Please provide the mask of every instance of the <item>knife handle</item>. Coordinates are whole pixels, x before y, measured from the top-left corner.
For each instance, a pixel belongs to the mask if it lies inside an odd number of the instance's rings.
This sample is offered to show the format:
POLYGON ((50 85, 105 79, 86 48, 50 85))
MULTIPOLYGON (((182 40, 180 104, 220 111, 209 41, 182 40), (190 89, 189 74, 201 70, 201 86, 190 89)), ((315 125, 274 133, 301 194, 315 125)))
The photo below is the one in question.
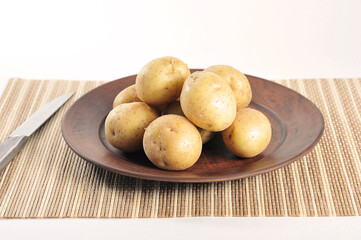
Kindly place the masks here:
POLYGON ((15 156, 21 149, 25 143, 28 137, 26 136, 12 136, 14 137, 9 137, 8 139, 1 143, 0 144, 0 172, 4 169, 15 156))

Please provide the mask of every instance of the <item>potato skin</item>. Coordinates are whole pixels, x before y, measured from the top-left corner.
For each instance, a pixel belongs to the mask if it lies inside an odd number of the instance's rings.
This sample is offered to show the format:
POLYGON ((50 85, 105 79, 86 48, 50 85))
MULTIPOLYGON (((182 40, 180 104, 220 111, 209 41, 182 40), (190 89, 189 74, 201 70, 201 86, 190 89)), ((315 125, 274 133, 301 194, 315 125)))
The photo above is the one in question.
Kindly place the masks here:
POLYGON ((136 90, 139 98, 144 102, 152 106, 160 106, 176 100, 180 95, 184 81, 190 75, 190 71, 188 67, 185 63, 178 59, 173 57, 163 57, 152 60, 148 63, 141 69, 136 78, 136 90))
POLYGON ((232 90, 226 81, 218 75, 211 72, 194 72, 188 77, 184 83, 180 99, 182 109, 187 118, 197 126, 210 131, 221 131, 229 127, 232 123, 236 115, 236 101, 232 90))
POLYGON ((180 102, 181 101, 177 100, 175 101, 174 101, 168 104, 164 109, 162 113, 162 115, 172 114, 177 115, 179 115, 185 117, 184 113, 183 112, 181 107, 180 102))
POLYGON ((124 89, 120 92, 118 93, 113 102, 113 108, 114 108, 121 104, 126 103, 137 102, 141 102, 141 101, 138 97, 136 92, 136 88, 135 84, 132 85, 124 89))
POLYGON ((226 65, 215 65, 207 68, 203 71, 207 71, 212 72, 220 76, 226 80, 233 91, 235 96, 237 105, 237 109, 244 108, 248 106, 251 101, 252 97, 252 94, 251 87, 248 80, 246 76, 238 70, 233 67, 226 65))
POLYGON ((170 114, 168 115, 163 115, 152 122, 146 129, 143 140, 143 144, 144 150, 149 160, 156 166, 162 169, 169 170, 184 170, 190 167, 199 159, 202 149, 202 141, 199 133, 195 126, 188 120, 184 117, 177 115, 170 114))
POLYGON ((236 118, 230 127, 223 131, 222 134, 223 140, 228 149, 237 156, 245 158, 250 158, 255 156, 259 154, 264 151, 270 142, 272 135, 272 130, 271 125, 268 119, 264 114, 257 110, 249 108, 238 109, 236 118))
POLYGON ((108 115, 105 121, 105 135, 110 144, 116 148, 125 152, 131 152, 136 151, 142 149, 142 141, 145 129, 149 124, 159 116, 158 112, 154 109, 150 107, 146 104, 142 102, 136 102, 132 103, 127 103, 121 104, 114 108, 108 115))
MULTIPOLYGON (((163 115, 169 114, 173 114, 178 115, 185 117, 181 107, 180 102, 181 101, 177 100, 173 102, 172 102, 167 105, 163 111, 163 115)), ((201 136, 202 142, 203 145, 213 138, 214 134, 215 133, 201 128, 197 127, 198 130, 201 136)))

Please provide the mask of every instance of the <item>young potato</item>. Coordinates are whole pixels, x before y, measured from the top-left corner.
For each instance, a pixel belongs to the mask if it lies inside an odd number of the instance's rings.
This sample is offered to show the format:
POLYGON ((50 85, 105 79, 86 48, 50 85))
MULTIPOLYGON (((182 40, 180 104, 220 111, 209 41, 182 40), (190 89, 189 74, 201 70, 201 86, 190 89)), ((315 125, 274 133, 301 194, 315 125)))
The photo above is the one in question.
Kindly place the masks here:
POLYGON ((257 110, 249 108, 244 108, 238 110, 236 118, 231 126, 222 132, 223 141, 229 150, 236 155, 240 157, 249 158, 253 157, 259 154, 264 151, 270 142, 272 135, 272 130, 271 125, 268 119, 264 114, 257 110))
POLYGON ((105 124, 105 135, 110 144, 116 148, 125 152, 131 152, 136 151, 142 149, 142 141, 145 129, 149 124, 159 116, 158 112, 154 109, 150 107, 146 104, 142 102, 136 102, 132 103, 127 103, 121 104, 111 110, 106 119, 105 124))
POLYGON ((139 98, 144 102, 152 106, 160 106, 171 102, 177 99, 180 95, 184 81, 190 75, 190 71, 185 63, 178 59, 173 57, 163 57, 152 60, 148 63, 141 69, 136 78, 136 90, 139 98))
POLYGON ((160 114, 162 114, 167 105, 168 104, 163 104, 165 105, 155 106, 154 105, 155 110, 156 108, 160 114))
POLYGON ((151 162, 157 167, 168 170, 184 170, 190 167, 199 159, 202 149, 202 141, 199 133, 195 126, 190 121, 184 117, 177 115, 169 114, 171 115, 163 115, 152 122, 146 129, 143 140, 144 151, 151 162))
POLYGON ((114 108, 121 104, 126 103, 137 102, 141 102, 137 95, 136 90, 135 84, 132 85, 124 89, 120 92, 118 94, 115 98, 113 104, 113 108, 114 108))
POLYGON ((173 114, 182 116, 186 117, 185 116, 183 112, 180 104, 180 101, 178 100, 175 101, 170 103, 164 108, 162 115, 173 114))
POLYGON ((226 65, 216 65, 209 67, 203 71, 207 71, 212 72, 220 76, 226 80, 232 89, 234 93, 236 100, 237 105, 237 109, 244 108, 248 106, 251 101, 252 97, 252 94, 251 87, 247 78, 245 75, 236 69, 230 66, 226 65))
POLYGON ((181 107, 184 113, 189 120, 199 127, 211 131, 222 131, 230 126, 235 118, 236 114, 236 101, 232 90, 225 80, 218 75, 211 72, 195 72, 189 76, 184 83, 180 99, 181 107))
MULTIPOLYGON (((180 101, 178 100, 168 104, 163 111, 163 115, 169 114, 173 114, 182 116, 186 117, 185 116, 181 108, 180 101)), ((198 130, 201 136, 202 142, 203 145, 213 138, 214 134, 213 132, 197 127, 198 130)))

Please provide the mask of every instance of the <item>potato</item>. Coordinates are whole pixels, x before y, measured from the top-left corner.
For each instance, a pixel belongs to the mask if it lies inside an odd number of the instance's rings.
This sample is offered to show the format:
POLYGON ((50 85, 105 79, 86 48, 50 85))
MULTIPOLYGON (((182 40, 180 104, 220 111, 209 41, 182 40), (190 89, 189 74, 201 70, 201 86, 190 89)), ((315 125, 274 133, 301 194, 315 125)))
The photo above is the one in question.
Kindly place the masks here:
POLYGON ((173 114, 182 116, 186 117, 185 116, 183 112, 181 107, 180 102, 181 101, 177 100, 176 101, 169 103, 164 109, 162 114, 165 115, 169 114, 173 114))
POLYGON ((216 65, 209 67, 203 71, 207 71, 212 72, 220 76, 226 80, 232 89, 234 93, 236 99, 237 107, 238 109, 247 107, 251 101, 252 97, 252 94, 251 87, 247 78, 245 75, 236 69, 230 66, 226 65, 216 65))
POLYGON ((202 142, 202 144, 204 144, 208 142, 213 138, 215 133, 204 129, 202 129, 198 127, 197 128, 201 136, 202 142))
POLYGON ((141 69, 136 78, 136 90, 139 98, 144 102, 152 106, 160 106, 171 102, 177 99, 180 95, 184 81, 190 75, 190 71, 185 63, 178 59, 173 57, 163 57, 152 60, 148 63, 141 69))
POLYGON ((121 104, 111 110, 107 117, 105 121, 105 135, 110 144, 116 148, 125 152, 129 152, 136 151, 142 149, 142 141, 145 129, 151 122, 159 116, 158 112, 154 109, 150 107, 146 104, 142 102, 136 102, 132 103, 127 103, 121 104))
POLYGON ((180 98, 181 107, 184 113, 189 120, 199 127, 211 131, 221 131, 229 127, 232 123, 236 115, 236 101, 232 90, 225 80, 218 75, 211 72, 195 72, 189 76, 184 83, 180 98))
POLYGON ((229 150, 236 155, 240 157, 248 158, 253 157, 259 154, 264 151, 270 142, 272 134, 272 130, 271 125, 268 119, 264 114, 257 110, 249 108, 238 109, 236 118, 232 125, 228 128, 222 132, 223 141, 229 150))
POLYGON ((155 106, 154 105, 155 110, 156 108, 160 114, 162 114, 167 105, 168 104, 163 104, 165 105, 155 106))
POLYGON ((113 108, 114 108, 121 104, 126 103, 137 102, 141 102, 137 95, 136 90, 135 84, 132 85, 124 89, 120 92, 118 94, 115 98, 113 104, 113 108))
MULTIPOLYGON (((185 116, 181 108, 180 101, 178 100, 168 104, 163 111, 163 115, 169 114, 173 114, 182 116, 186 117, 185 116)), ((206 143, 213 138, 214 134, 213 132, 197 127, 202 139, 202 144, 204 144, 206 143)))
POLYGON ((202 142, 201 137, 196 127, 188 120, 184 117, 177 115, 169 114, 171 115, 163 115, 152 122, 146 129, 143 140, 144 151, 151 162, 157 167, 168 170, 183 170, 190 167, 199 159, 202 149, 202 142))

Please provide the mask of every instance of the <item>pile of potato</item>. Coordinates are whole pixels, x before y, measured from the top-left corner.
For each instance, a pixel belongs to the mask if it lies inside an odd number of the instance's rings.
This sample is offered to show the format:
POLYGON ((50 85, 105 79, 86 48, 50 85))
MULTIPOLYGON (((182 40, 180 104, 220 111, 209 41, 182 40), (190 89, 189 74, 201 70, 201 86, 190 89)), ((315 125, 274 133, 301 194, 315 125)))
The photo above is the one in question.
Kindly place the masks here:
POLYGON ((113 109, 108 115, 105 122, 105 135, 110 144, 121 151, 130 152, 144 149, 145 153, 151 162, 157 167, 168 170, 183 170, 192 166, 199 158, 202 151, 202 145, 211 139, 215 132, 221 132, 225 144, 230 151, 240 157, 247 158, 256 156, 267 147, 271 139, 272 131, 270 122, 264 114, 254 109, 248 108, 252 98, 252 93, 250 85, 245 75, 231 66, 219 65, 212 66, 202 71, 191 73, 187 65, 179 59, 172 57, 161 57, 151 61, 144 66, 137 76, 135 85, 130 86, 119 93, 114 100, 113 109))

